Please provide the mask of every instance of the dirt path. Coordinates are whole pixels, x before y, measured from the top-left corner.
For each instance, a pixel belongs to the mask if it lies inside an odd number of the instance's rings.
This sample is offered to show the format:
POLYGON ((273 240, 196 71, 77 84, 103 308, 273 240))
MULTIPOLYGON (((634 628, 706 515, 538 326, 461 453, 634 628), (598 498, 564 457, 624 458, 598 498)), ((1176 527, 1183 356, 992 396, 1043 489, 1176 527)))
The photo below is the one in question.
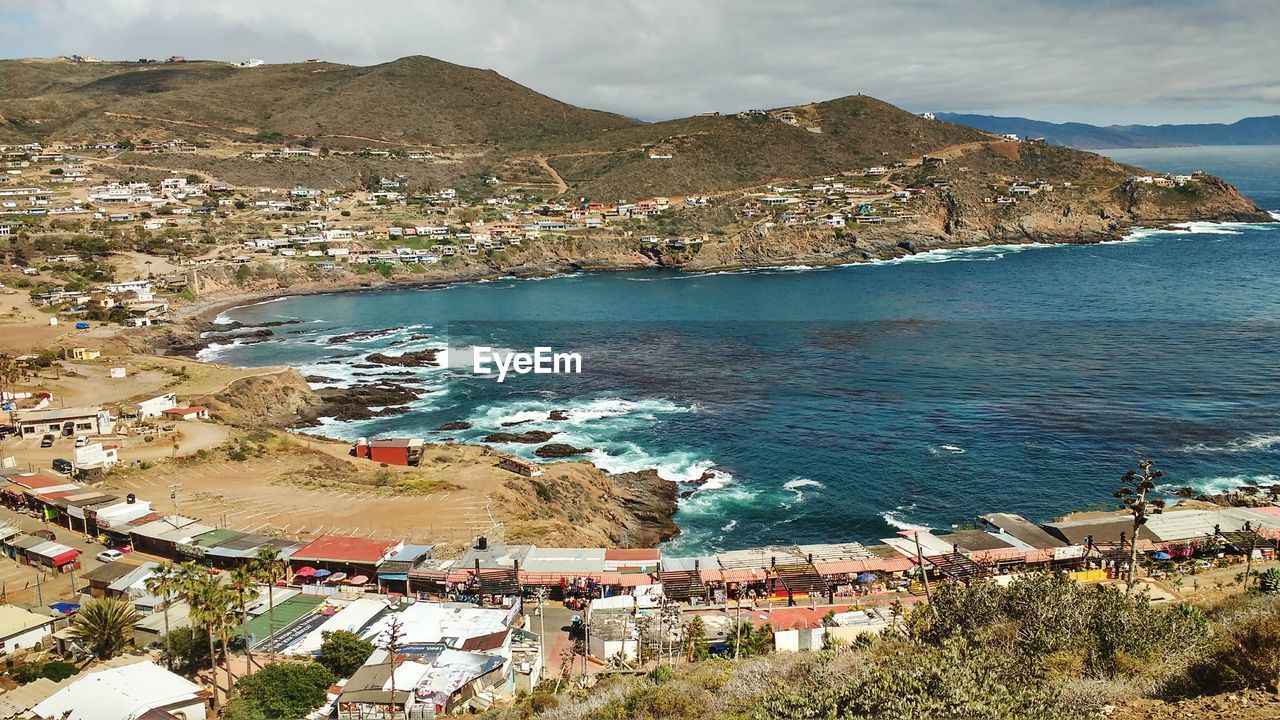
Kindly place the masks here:
POLYGON ((558 172, 550 165, 546 156, 538 155, 533 158, 553 181, 557 189, 556 195, 565 193, 569 187, 558 172))

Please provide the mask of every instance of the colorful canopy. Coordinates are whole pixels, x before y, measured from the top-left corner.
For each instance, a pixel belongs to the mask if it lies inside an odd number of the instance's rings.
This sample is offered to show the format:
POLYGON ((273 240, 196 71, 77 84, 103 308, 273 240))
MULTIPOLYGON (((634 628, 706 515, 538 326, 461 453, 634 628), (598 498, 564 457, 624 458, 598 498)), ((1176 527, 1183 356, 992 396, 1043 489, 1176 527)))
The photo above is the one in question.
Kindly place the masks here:
POLYGON ((349 579, 349 584, 358 586, 367 584, 369 582, 369 578, 364 575, 357 575, 349 579))
POLYGON ((874 573, 867 572, 859 574, 856 578, 857 583, 865 584, 875 582, 880 578, 874 573))
POLYGON ((298 569, 295 573, 296 576, 303 577, 310 577, 314 576, 318 573, 315 568, 309 566, 305 566, 298 569))
POLYGON ((318 569, 313 572, 312 576, 316 578, 325 578, 331 575, 331 571, 324 569, 318 569))
POLYGON ((329 582, 340 582, 346 579, 347 575, 343 572, 338 572, 332 574, 329 578, 329 582))

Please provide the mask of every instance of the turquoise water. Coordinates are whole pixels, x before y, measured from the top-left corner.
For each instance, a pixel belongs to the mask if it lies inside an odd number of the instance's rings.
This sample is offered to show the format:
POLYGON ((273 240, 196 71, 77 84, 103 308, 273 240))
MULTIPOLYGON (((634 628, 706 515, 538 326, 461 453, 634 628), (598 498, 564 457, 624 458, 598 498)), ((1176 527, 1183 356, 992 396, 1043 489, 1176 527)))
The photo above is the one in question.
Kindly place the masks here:
MULTIPOLYGON (((212 348, 205 356, 241 365, 288 363, 337 385, 388 380, 416 383, 423 393, 405 412, 361 422, 325 423, 317 432, 340 437, 404 435, 478 440, 495 429, 556 431, 553 441, 593 448, 588 459, 612 471, 654 467, 686 491, 677 520, 684 532, 670 544, 680 552, 773 543, 881 538, 906 523, 944 528, 989 511, 1017 512, 1039 520, 1108 500, 1121 474, 1143 454, 1160 460, 1170 486, 1218 487, 1280 481, 1280 226, 1235 224, 1137 232, 1125 242, 1086 246, 1027 246, 933 253, 893 262, 818 270, 785 269, 697 276, 653 271, 469 284, 442 289, 386 291, 291 298, 238 309, 225 316, 248 323, 297 318, 270 342, 212 348), (539 345, 582 355, 582 374, 511 376, 503 383, 473 374, 464 349, 478 345, 526 350, 539 345), (369 352, 442 347, 452 347, 450 369, 358 367, 369 352), (431 429, 453 419, 475 423, 470 431, 438 434, 431 429), (332 342, 337 334, 385 328, 371 338, 332 342), (548 420, 552 410, 567 410, 566 420, 548 420)), ((1280 148, 1117 151, 1119 160, 1170 171, 1202 169, 1224 175, 1269 209, 1280 209, 1280 148)), ((503 450, 529 455, 536 445, 501 445, 503 450)))

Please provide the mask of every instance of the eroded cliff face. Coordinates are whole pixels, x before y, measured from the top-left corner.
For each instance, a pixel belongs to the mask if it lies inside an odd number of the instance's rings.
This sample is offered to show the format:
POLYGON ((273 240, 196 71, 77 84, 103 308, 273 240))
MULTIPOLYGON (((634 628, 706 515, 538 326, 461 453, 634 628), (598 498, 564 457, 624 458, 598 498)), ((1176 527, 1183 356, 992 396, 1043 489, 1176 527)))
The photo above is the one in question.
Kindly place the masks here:
POLYGON ((1056 243, 1089 243, 1118 239, 1135 226, 1158 226, 1187 221, 1240 222, 1270 222, 1275 219, 1218 177, 1196 180, 1194 190, 1174 190, 1137 184, 1090 192, 1042 192, 1018 199, 1017 205, 998 205, 988 200, 996 193, 966 183, 930 190, 910 207, 915 217, 891 223, 837 228, 811 224, 763 224, 729 237, 709 241, 678 265, 687 271, 789 264, 832 264, 887 259, 931 250, 1033 242, 1056 243))

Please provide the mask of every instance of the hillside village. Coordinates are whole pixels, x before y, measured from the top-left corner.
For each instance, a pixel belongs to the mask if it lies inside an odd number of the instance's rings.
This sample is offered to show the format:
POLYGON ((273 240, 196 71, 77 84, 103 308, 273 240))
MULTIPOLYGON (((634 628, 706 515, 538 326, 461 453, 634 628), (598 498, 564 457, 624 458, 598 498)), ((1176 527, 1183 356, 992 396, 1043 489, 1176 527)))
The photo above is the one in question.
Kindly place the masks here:
MULTIPOLYGON (((294 436, 281 427, 317 396, 288 368, 234 369, 187 360, 174 338, 199 336, 206 315, 221 304, 299 292, 646 267, 698 271, 792 263, 841 264, 1004 242, 1093 242, 1115 238, 1140 223, 1271 219, 1224 182, 1207 174, 1158 175, 1028 138, 991 135, 862 98, 647 124, 519 94, 543 115, 529 126, 475 112, 465 129, 427 118, 404 127, 331 127, 319 133, 287 107, 258 126, 196 116, 164 96, 202 88, 204 104, 283 77, 339 76, 350 85, 427 69, 445 80, 404 92, 458 99, 450 73, 502 94, 527 91, 496 75, 413 57, 367 71, 329 63, 104 62, 81 56, 33 63, 59 79, 41 90, 82 111, 36 123, 22 98, 0 97, 6 145, 0 145, 0 283, 0 402, 0 506, 0 650, 9 672, 0 681, 0 716, 51 720, 93 705, 104 719, 232 717, 273 683, 297 689, 298 704, 279 716, 348 720, 507 711, 523 716, 587 701, 587 688, 648 681, 753 655, 828 658, 911 640, 937 650, 938 605, 979 592, 1016 594, 1042 581, 1112 603, 1101 609, 1141 626, 1182 627, 1233 595, 1262 599, 1279 589, 1280 503, 1274 486, 1214 497, 1179 491, 1141 524, 1129 510, 1078 513, 1040 524, 996 509, 949 531, 905 530, 872 544, 847 541, 745 548, 689 557, 658 546, 674 532, 675 489, 652 473, 609 474, 582 462, 530 463, 487 448, 392 436, 348 445, 294 436), (110 634, 91 624, 114 615, 110 634)), ((1124 655, 1112 677, 1157 666, 1162 651, 1205 640, 1169 635, 1124 655)), ((1084 683, 1096 655, 1052 652, 1062 676, 1084 683)))

